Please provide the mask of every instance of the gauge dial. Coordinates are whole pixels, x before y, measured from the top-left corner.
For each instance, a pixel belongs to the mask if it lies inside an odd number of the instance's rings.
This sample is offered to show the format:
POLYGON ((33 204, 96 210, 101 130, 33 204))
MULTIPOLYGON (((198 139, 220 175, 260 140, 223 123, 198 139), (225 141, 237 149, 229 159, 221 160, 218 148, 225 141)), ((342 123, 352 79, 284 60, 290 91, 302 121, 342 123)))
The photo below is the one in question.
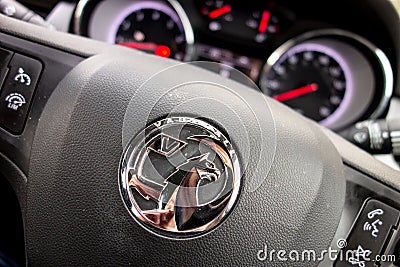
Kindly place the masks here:
POLYGON ((265 9, 261 11, 257 10, 252 12, 250 18, 247 19, 245 23, 254 33, 254 41, 258 43, 263 43, 267 40, 270 35, 274 34, 279 33, 280 27, 280 22, 279 17, 275 10, 269 9, 265 9))
POLYGON ((173 58, 179 60, 190 60, 191 58, 194 39, 193 32, 188 19, 180 5, 175 0, 157 1, 149 1, 145 0, 137 1, 115 0, 113 1, 102 1, 97 7, 89 24, 89 33, 92 38, 113 43, 127 47, 137 49, 163 57, 173 58))
POLYGON ((338 129, 356 121, 365 113, 373 98, 375 83, 373 70, 368 61, 358 50, 348 44, 337 40, 320 38, 294 44, 290 41, 272 54, 265 67, 260 79, 260 86, 265 93, 275 99, 289 106, 300 113, 330 128, 338 129))
POLYGON ((293 50, 284 57, 276 64, 272 68, 263 82, 263 87, 266 93, 274 98, 275 100, 283 102, 296 110, 302 114, 317 121, 321 121, 331 115, 338 107, 341 103, 345 94, 346 82, 344 71, 336 60, 327 54, 313 50, 310 46, 306 46, 299 49, 293 50))
POLYGON ((204 28, 208 28, 208 31, 217 32, 231 38, 236 38, 249 44, 258 44, 263 45, 273 35, 279 33, 282 28, 285 29, 289 26, 294 16, 292 12, 270 1, 264 2, 256 2, 224 0, 201 0, 198 2, 200 12, 204 19, 204 28))
POLYGON ((232 12, 233 10, 231 5, 225 1, 221 0, 206 0, 205 2, 204 0, 204 5, 202 5, 201 10, 202 15, 208 18, 209 22, 208 27, 210 31, 216 32, 221 30, 224 22, 232 22, 234 19, 232 12))
POLYGON ((124 19, 118 29, 116 37, 116 44, 129 47, 134 48, 155 54, 162 57, 167 57, 174 58, 178 60, 184 60, 186 49, 186 41, 183 26, 175 12, 167 6, 155 2, 149 5, 148 4, 138 5, 136 10, 132 12, 129 16, 124 19))

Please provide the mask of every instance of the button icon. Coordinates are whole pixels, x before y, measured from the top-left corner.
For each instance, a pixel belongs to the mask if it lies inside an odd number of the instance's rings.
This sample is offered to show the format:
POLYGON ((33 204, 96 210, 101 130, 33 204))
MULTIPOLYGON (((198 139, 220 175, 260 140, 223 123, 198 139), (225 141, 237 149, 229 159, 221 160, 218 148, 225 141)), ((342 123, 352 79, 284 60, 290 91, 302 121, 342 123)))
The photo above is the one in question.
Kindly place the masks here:
MULTIPOLYGON (((377 238, 379 233, 379 229, 378 227, 383 225, 383 221, 379 220, 381 219, 376 219, 375 221, 371 222, 366 221, 363 226, 363 230, 367 232, 371 232, 371 236, 375 238, 377 238)), ((372 220, 373 219, 377 216, 382 216, 384 213, 385 212, 381 209, 377 209, 370 211, 367 215, 368 219, 372 220)))
POLYGON ((12 109, 10 110, 18 111, 19 108, 26 104, 26 101, 24 97, 20 94, 16 93, 11 93, 13 94, 9 94, 5 99, 6 102, 8 102, 7 108, 12 109))
POLYGON ((371 250, 365 249, 360 245, 359 244, 357 249, 353 251, 353 257, 350 257, 348 260, 349 263, 353 265, 357 265, 360 267, 365 267, 365 262, 368 261, 369 261, 369 257, 372 252, 371 250))
POLYGON ((26 74, 24 69, 21 66, 18 70, 18 74, 15 76, 14 80, 20 82, 22 84, 26 84, 24 85, 30 86, 31 82, 31 77, 27 74, 26 74))
MULTIPOLYGON (((0 81, 4 80, 2 88, 0 91, 0 127, 3 128, 13 134, 18 135, 23 132, 29 113, 29 107, 32 101, 43 67, 42 63, 36 59, 16 53, 12 54, 11 51, 8 60, 4 62, 0 59, 0 66, 8 66, 7 73, 2 74, 4 69, 0 68, 0 81)), ((1 53, 0 57, 3 56, 1 53)))
POLYGON ((367 214, 367 216, 369 219, 373 219, 375 216, 379 216, 384 214, 384 211, 381 209, 376 209, 372 211, 367 214))
POLYGON ((363 229, 363 230, 368 232, 371 231, 371 235, 376 238, 378 236, 379 232, 378 225, 380 226, 384 224, 383 223, 380 219, 378 219, 373 222, 374 223, 365 222, 363 229))

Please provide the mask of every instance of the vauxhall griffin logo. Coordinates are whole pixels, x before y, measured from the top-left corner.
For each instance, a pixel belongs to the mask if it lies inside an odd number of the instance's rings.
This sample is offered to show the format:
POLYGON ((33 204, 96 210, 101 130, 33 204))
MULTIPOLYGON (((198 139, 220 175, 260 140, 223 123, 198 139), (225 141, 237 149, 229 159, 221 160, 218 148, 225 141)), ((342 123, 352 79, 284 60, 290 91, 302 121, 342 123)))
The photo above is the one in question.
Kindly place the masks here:
POLYGON ((204 121, 196 119, 178 117, 180 118, 168 118, 157 122, 146 128, 143 132, 133 139, 123 157, 120 176, 121 192, 126 205, 134 218, 147 229, 157 234, 172 237, 199 235, 217 226, 231 210, 236 200, 239 191, 240 181, 240 169, 237 156, 229 140, 217 129, 204 121))

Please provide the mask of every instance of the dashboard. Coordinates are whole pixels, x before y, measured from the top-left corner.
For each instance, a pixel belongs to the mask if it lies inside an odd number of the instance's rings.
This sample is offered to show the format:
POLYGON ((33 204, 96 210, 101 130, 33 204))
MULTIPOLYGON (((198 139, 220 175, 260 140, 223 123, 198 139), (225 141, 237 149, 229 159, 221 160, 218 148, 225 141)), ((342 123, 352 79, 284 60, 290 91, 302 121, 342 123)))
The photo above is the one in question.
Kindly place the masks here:
MULTIPOLYGON (((222 75, 253 86, 267 95, 327 127, 339 131, 361 120, 383 118, 388 111, 390 100, 394 96, 398 74, 398 53, 396 43, 399 33, 392 33, 390 27, 385 27, 384 16, 372 13, 373 1, 341 1, 320 3, 316 1, 304 1, 300 4, 295 1, 283 1, 271 0, 267 1, 199 0, 188 1, 178 0, 82 0, 75 3, 70 22, 69 32, 102 41, 185 62, 202 62, 198 64, 222 75), (359 9, 360 5, 365 5, 364 9, 359 9), (203 62, 214 62, 210 65, 203 62)), ((398 14, 392 9, 391 11, 398 22, 398 14)), ((375 12, 389 12, 383 9, 375 12)))
MULTIPOLYGON (((238 97, 263 96, 250 91, 257 90, 313 120, 339 133, 358 126, 362 120, 400 118, 400 24, 399 14, 388 0, 337 0, 333 1, 253 0, 240 1, 226 0, 21 0, 58 30, 188 64, 193 64, 247 85, 238 97)), ((0 244, 0 266, 9 263, 5 253, 23 266, 27 254, 30 261, 50 259, 61 262, 67 255, 71 261, 105 261, 136 263, 135 253, 126 258, 126 253, 137 238, 145 248, 155 245, 143 243, 148 237, 127 223, 126 235, 117 227, 102 227, 120 225, 130 218, 115 197, 118 193, 117 179, 95 179, 100 176, 111 178, 116 175, 118 156, 125 138, 125 121, 112 118, 141 118, 120 102, 129 98, 118 95, 123 85, 130 89, 141 86, 134 83, 136 71, 120 71, 143 67, 145 60, 154 61, 154 68, 160 60, 129 53, 132 57, 118 65, 112 64, 111 71, 92 76, 64 77, 77 64, 88 64, 78 71, 83 74, 93 72, 113 58, 109 52, 83 62, 79 51, 66 53, 74 44, 87 41, 79 37, 69 44, 67 35, 46 31, 38 38, 25 28, 15 32, 10 18, 10 30, 2 34, 3 53, 14 53, 13 58, 27 58, 29 63, 39 61, 40 84, 34 93, 23 133, 2 131, 0 155, 12 155, 0 160, 0 197, 6 220, 0 244), (113 203, 107 203, 99 192, 107 193, 113 203), (58 187, 59 174, 67 182, 58 187), (49 239, 42 239, 44 231, 52 233, 49 239), (76 179, 89 173, 94 178, 76 179), (64 83, 59 84, 56 94, 52 90, 64 78, 64 83), (77 93, 74 101, 64 101, 77 93), (138 234, 129 239, 132 229, 138 234), (91 162, 91 155, 101 155, 91 162), (73 238, 82 233, 84 238, 73 238), (78 222, 85 222, 83 229, 78 222)), ((271 165, 272 183, 268 183, 265 192, 274 192, 289 203, 300 203, 303 209, 292 208, 293 212, 315 210, 322 221, 335 222, 313 207, 330 207, 341 208, 343 201, 325 203, 327 194, 319 194, 323 189, 339 200, 345 198, 341 221, 332 245, 340 248, 337 238, 351 245, 376 239, 363 239, 361 235, 369 236, 369 222, 364 219, 372 197, 376 207, 385 207, 385 220, 391 219, 386 207, 396 210, 393 222, 385 221, 387 228, 379 251, 399 255, 400 233, 395 232, 399 197, 395 191, 398 174, 382 167, 329 132, 319 134, 319 127, 291 118, 292 112, 285 113, 282 107, 271 105, 272 114, 284 114, 274 122, 269 111, 256 110, 257 105, 248 106, 259 124, 243 124, 248 137, 235 131, 213 132, 217 135, 231 135, 234 145, 250 149, 243 157, 250 164, 243 164, 245 174, 258 173, 264 176, 271 165), (308 189, 323 197, 321 203, 312 198, 311 207, 300 198, 308 189), (331 180, 346 177, 346 192, 337 188, 345 180, 331 180), (342 161, 346 164, 342 173, 342 161), (288 195, 283 194, 287 187, 288 195)), ((149 111, 158 103, 162 103, 154 117, 161 116, 190 98, 178 99, 184 90, 170 95, 159 85, 167 80, 163 76, 162 82, 148 83, 136 96, 132 111, 136 111, 137 106, 149 111), (142 101, 150 95, 167 95, 166 101, 175 98, 180 101, 162 102, 142 101)), ((155 141, 147 147, 158 156, 172 156, 174 146, 186 146, 186 142, 171 136, 160 133, 161 149, 153 151, 160 144, 155 141)), ((195 141, 201 156, 185 159, 203 162, 209 156, 196 141, 205 134, 195 134, 200 130, 187 128, 187 140, 195 141)), ((232 129, 239 124, 219 109, 202 102, 206 114, 216 113, 232 129)), ((18 65, 10 62, 10 84, 19 82, 25 71, 18 65)), ((210 250, 218 259, 232 247, 236 250, 240 235, 221 246, 221 252, 210 250)), ((242 194, 237 208, 248 209, 243 203, 254 203, 254 194, 242 194)), ((399 170, 399 159, 390 154, 380 160, 399 170)), ((271 229, 263 226, 266 219, 249 220, 250 229, 271 229)), ((30 102, 15 98, 13 104, 8 95, 5 102, 12 113, 13 105, 23 105, 30 102)), ((172 71, 168 78, 179 81, 177 75, 192 74, 193 68, 186 71, 172 71)), ((288 216, 286 205, 271 208, 286 216, 272 216, 280 219, 288 216)), ((206 88, 207 92, 220 97, 220 86, 206 88)), ((311 218, 309 228, 315 228, 319 221, 301 214, 297 218, 311 218)), ((391 129, 390 140, 399 141, 398 131, 391 129)), ((235 227, 221 230, 222 235, 237 232, 235 227)), ((139 120, 133 120, 134 132, 139 132, 139 120)), ((265 213, 266 201, 255 208, 265 213)), ((254 117, 239 113, 239 121, 254 117)), ((96 42, 89 42, 81 47, 96 47, 96 42)), ((254 251, 254 243, 251 237, 248 251, 254 251)), ((370 136, 378 139, 381 135, 371 130, 370 136)), ((164 124, 163 120, 150 124, 155 127, 164 124)), ((192 112, 196 107, 189 106, 182 109, 192 112)), ((389 138, 389 126, 382 134, 389 138)), ((205 165, 206 169, 216 170, 214 165, 205 165)), ((304 228, 303 220, 299 220, 299 230, 304 228)), ((206 129, 215 129, 205 121, 206 129)), ((229 86, 235 89, 235 82, 228 82, 229 86)), ((125 170, 125 165, 121 163, 119 171, 125 170)), ((274 225, 286 225, 277 220, 274 225)), ((240 226, 237 233, 245 233, 240 226)), ((226 144, 222 138, 217 141, 226 144)))

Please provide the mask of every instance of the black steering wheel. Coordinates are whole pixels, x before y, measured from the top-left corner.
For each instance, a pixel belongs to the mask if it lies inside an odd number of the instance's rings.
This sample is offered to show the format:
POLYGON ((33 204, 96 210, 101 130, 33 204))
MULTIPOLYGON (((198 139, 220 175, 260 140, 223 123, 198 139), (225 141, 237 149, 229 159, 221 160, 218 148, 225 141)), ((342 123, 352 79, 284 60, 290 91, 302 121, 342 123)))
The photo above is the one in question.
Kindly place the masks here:
POLYGON ((44 29, 5 17, 0 17, 0 81, 4 80, 0 96, 0 174, 8 179, 18 196, 24 223, 26 256, 27 264, 33 266, 192 266, 317 266, 373 266, 379 255, 398 255, 397 247, 400 200, 400 175, 334 134, 251 88, 219 76, 191 64, 183 64, 131 50, 44 29), (345 251, 356 251, 353 256, 338 258, 345 251))

